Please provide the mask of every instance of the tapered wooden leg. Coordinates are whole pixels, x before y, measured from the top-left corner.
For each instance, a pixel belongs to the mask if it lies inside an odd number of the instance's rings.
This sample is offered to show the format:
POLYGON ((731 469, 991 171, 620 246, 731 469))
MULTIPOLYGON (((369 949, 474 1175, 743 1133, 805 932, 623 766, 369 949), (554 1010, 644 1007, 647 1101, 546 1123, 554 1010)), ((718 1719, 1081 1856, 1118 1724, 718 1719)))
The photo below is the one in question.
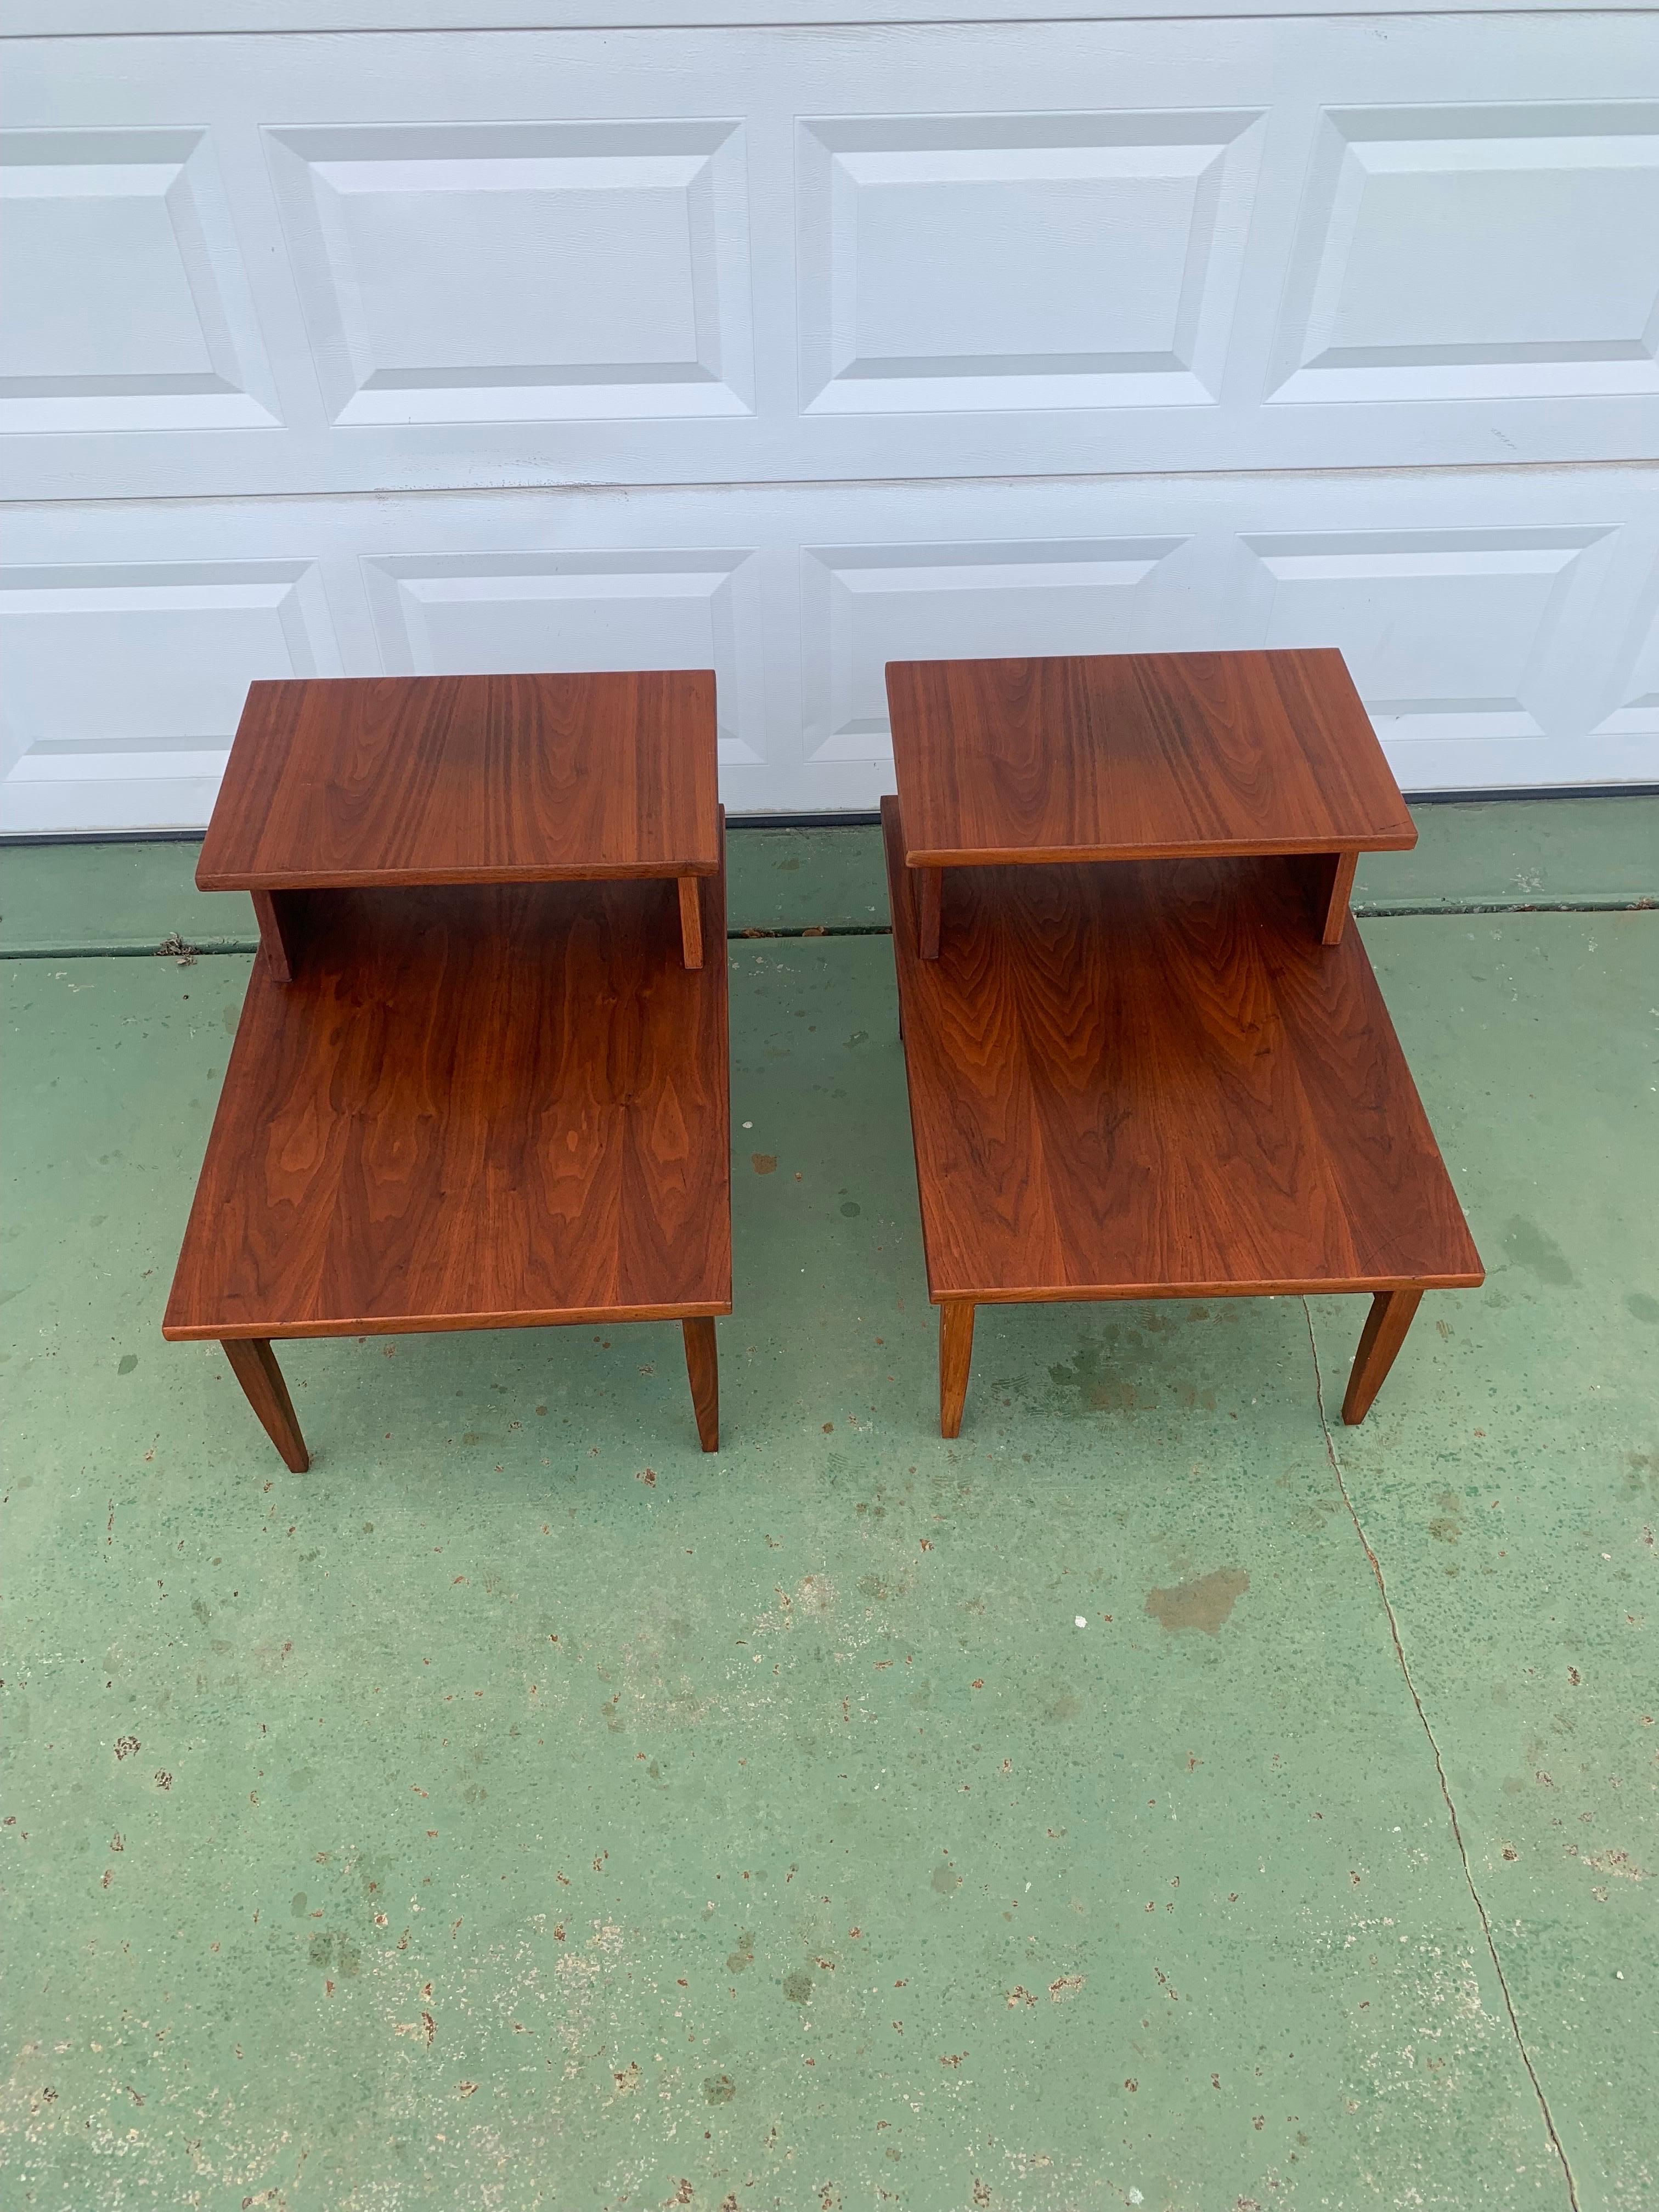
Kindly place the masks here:
POLYGON ((1342 1407, 1343 1422, 1352 1425, 1363 1421, 1401 1346, 1423 1294, 1419 1289, 1400 1289, 1376 1293, 1360 1338, 1342 1407))
POLYGON ((301 1474, 309 1469, 308 1455, 282 1373, 268 1340, 224 1340, 221 1346, 253 1410, 290 1471, 301 1474))
POLYGON ((959 1436, 970 1371, 975 1310, 971 1303, 955 1301, 939 1305, 939 1382, 941 1435, 948 1439, 959 1436))
POLYGON ((301 894, 254 890, 251 895, 259 928, 262 952, 269 969, 277 981, 286 984, 292 981, 301 962, 303 922, 301 894))
POLYGON ((683 1322, 685 1356, 700 1442, 704 1453, 714 1453, 719 1449, 719 1389, 715 1324, 711 1316, 685 1318, 683 1322))
POLYGON ((703 963, 700 879, 696 877, 682 877, 678 879, 684 966, 689 969, 700 969, 703 963))
POLYGON ((939 956, 942 904, 943 869, 925 867, 914 870, 920 958, 936 961, 939 956))
POLYGON ((1358 853, 1347 852, 1322 857, 1318 881, 1317 912, 1323 945, 1332 946, 1340 942, 1348 915, 1350 897, 1357 868, 1358 853))

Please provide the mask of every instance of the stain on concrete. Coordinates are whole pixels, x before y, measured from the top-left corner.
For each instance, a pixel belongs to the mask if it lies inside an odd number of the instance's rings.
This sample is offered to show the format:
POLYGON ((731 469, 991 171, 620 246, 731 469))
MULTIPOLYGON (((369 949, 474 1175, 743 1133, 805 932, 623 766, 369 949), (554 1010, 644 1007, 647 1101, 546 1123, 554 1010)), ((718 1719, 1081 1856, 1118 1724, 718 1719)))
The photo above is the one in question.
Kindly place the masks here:
POLYGON ((751 1164, 754 1172, 758 1176, 769 1176, 775 1172, 778 1164, 777 1155, 757 1152, 751 1154, 751 1164))
POLYGON ((1194 1628, 1214 1636, 1229 1619, 1237 1598, 1249 1590, 1249 1576, 1242 1570, 1222 1569, 1168 1589, 1154 1589, 1146 1600, 1145 1611, 1171 1632, 1194 1628))
POLYGON ((1577 1278, 1561 1248, 1537 1224, 1517 1214, 1510 1219, 1504 1232, 1504 1244, 1514 1264, 1537 1275, 1540 1279, 1556 1286, 1571 1286, 1577 1278))
POLYGON ((1652 1325, 1659 1325, 1659 1300, 1646 1293, 1637 1291, 1627 1295, 1625 1301, 1626 1308, 1634 1318, 1652 1325))

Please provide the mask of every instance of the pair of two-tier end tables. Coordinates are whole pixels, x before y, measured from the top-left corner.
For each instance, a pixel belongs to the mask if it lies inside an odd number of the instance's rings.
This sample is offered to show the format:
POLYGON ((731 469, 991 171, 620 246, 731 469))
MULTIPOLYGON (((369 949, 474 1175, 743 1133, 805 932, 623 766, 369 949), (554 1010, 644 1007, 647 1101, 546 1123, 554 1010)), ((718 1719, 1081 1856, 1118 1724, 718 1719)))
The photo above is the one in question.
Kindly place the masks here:
POLYGON ((271 1344, 283 1338, 681 1319, 698 1436, 706 1452, 719 1448, 715 1316, 732 1310, 724 822, 717 799, 714 678, 709 672, 264 683, 252 687, 197 872, 201 888, 252 891, 261 938, 163 1325, 169 1339, 217 1339, 261 1422, 291 1469, 306 1469, 307 1449, 271 1344))
POLYGON ((1344 927, 1358 854, 1413 847, 1417 833, 1340 654, 1328 650, 897 663, 886 671, 898 793, 882 811, 929 1294, 939 1309, 939 1422, 945 1437, 959 1434, 979 1304, 1370 1291, 1373 1295, 1341 1408, 1347 1423, 1364 1419, 1427 1288, 1478 1286, 1484 1273, 1357 930, 1344 927))

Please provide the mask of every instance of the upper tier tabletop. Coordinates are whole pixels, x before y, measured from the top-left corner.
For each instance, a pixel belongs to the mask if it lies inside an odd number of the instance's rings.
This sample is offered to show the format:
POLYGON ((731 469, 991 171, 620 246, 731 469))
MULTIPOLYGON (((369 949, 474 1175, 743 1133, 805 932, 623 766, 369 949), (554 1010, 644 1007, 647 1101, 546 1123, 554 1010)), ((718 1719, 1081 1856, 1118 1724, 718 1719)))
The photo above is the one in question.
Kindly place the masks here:
POLYGON ((197 870, 202 890, 526 882, 713 873, 719 866, 715 678, 712 671, 297 680, 252 684, 197 870))
MULTIPOLYGON (((727 963, 684 968, 674 886, 636 881, 313 893, 303 967, 286 986, 255 963, 164 1322, 168 1337, 270 1338, 708 1315, 731 1310, 727 963)), ((724 946, 724 878, 698 880, 706 941, 724 946)))
POLYGON ((1411 848, 1418 834, 1339 652, 1319 649, 889 663, 886 677, 907 863, 909 866, 1411 848))
POLYGON ((1353 1291, 1478 1285, 1482 1268, 1357 930, 1328 947, 1309 931, 1304 869, 1271 858, 960 871, 945 878, 945 928, 938 960, 921 959, 896 803, 882 810, 930 1296, 979 1302, 1353 1291))

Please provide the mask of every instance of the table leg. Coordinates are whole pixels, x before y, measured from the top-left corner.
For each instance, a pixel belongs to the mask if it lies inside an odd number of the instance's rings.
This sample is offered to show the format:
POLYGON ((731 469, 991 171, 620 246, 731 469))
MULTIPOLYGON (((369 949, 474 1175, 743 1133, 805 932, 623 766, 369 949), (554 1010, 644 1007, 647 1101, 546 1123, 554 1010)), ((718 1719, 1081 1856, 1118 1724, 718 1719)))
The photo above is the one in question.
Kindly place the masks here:
POLYGON ((975 1308, 970 1302, 951 1301, 939 1306, 939 1378, 940 1433, 948 1439, 959 1436, 969 1382, 972 1354, 975 1308))
POLYGON ((1402 1344, 1423 1294, 1419 1289, 1407 1288, 1376 1292, 1362 1332, 1342 1407, 1343 1421, 1356 1425, 1364 1419, 1402 1344))
POLYGON ((301 945, 301 894, 254 890, 251 894, 258 925, 264 957, 276 981, 285 984, 292 981, 299 967, 301 945))
POLYGON ((678 879, 684 966, 689 969, 700 969, 703 963, 700 878, 683 877, 678 879))
POLYGON ((289 1468, 298 1474, 308 1471, 308 1455, 283 1377, 268 1340, 223 1340, 221 1346, 255 1413, 289 1468))
POLYGON ((939 956, 941 926, 943 869, 923 867, 914 870, 917 927, 920 958, 936 961, 939 956))
POLYGON ((705 1453, 714 1453, 719 1449, 719 1387, 715 1324, 710 1316, 684 1318, 683 1324, 685 1355, 701 1447, 705 1453))
POLYGON ((1348 902, 1357 868, 1358 853, 1346 852, 1322 857, 1318 864, 1316 914, 1320 923, 1322 944, 1329 947, 1340 942, 1348 915, 1348 902))

